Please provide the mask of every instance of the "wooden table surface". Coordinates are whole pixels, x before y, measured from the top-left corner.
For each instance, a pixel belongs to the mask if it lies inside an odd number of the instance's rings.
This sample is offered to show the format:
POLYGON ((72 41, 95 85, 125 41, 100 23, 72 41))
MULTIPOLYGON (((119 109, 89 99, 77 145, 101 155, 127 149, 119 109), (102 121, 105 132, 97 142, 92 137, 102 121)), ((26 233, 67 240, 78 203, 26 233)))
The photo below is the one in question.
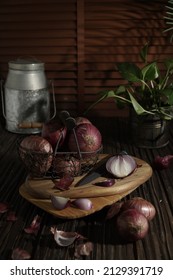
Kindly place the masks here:
MULTIPOLYGON (((62 219, 55 217, 27 201, 19 193, 19 188, 24 183, 28 173, 25 168, 18 155, 17 148, 17 144, 19 140, 26 136, 9 132, 5 129, 3 121, 0 125, 0 202, 7 202, 16 215, 17 220, 12 222, 7 220, 7 213, 0 213, 0 259, 11 259, 12 253, 15 248, 20 248, 29 252, 33 260, 75 259, 74 254, 74 248, 75 244, 65 247, 59 247, 54 240, 53 235, 50 231, 50 227, 55 227, 59 230, 77 232, 86 237, 89 241, 93 243, 94 248, 89 256, 83 256, 82 259, 104 260, 151 260, 168 260, 173 259, 173 164, 167 169, 160 171, 154 170, 151 178, 130 194, 125 199, 137 196, 143 197, 152 203, 156 209, 156 216, 150 223, 149 231, 145 238, 132 243, 122 243, 117 236, 115 228, 115 219, 105 220, 105 218, 108 208, 106 207, 100 211, 85 217, 77 219, 69 220, 62 219), (36 215, 41 216, 41 223, 40 228, 37 234, 28 234, 23 230, 29 226, 36 215)), ((141 159, 152 165, 154 157, 158 155, 162 156, 173 153, 173 126, 170 124, 170 142, 166 147, 158 149, 145 149, 136 147, 128 142, 128 125, 125 119, 112 119, 93 120, 93 122, 100 130, 103 136, 103 153, 114 154, 124 150, 129 154, 133 156, 141 159)))

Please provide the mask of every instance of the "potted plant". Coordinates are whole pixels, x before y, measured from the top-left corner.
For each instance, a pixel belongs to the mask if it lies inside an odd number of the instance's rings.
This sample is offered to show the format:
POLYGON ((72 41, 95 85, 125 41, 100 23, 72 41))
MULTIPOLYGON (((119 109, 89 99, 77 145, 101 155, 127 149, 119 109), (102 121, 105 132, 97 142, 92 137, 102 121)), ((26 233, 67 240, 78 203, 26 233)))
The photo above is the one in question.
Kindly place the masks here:
POLYGON ((146 43, 141 50, 139 54, 143 64, 140 68, 136 63, 128 62, 117 63, 117 68, 121 75, 126 80, 126 84, 120 85, 112 90, 106 90, 101 92, 98 99, 86 110, 85 114, 94 106, 107 98, 113 98, 116 102, 118 106, 123 107, 127 104, 130 108, 130 120, 132 141, 139 146, 156 148, 165 146, 168 142, 168 120, 173 119, 173 111, 172 107, 173 103, 173 80, 171 80, 173 73, 173 59, 167 59, 161 62, 158 60, 148 62, 148 55, 149 43, 146 43), (164 65, 165 71, 160 71, 160 63, 164 65))
POLYGON ((173 29, 173 0, 168 0, 167 5, 165 7, 165 13, 166 15, 164 17, 166 26, 164 31, 162 32, 166 32, 170 33, 170 41, 172 44, 173 38, 173 31, 172 33, 173 29))

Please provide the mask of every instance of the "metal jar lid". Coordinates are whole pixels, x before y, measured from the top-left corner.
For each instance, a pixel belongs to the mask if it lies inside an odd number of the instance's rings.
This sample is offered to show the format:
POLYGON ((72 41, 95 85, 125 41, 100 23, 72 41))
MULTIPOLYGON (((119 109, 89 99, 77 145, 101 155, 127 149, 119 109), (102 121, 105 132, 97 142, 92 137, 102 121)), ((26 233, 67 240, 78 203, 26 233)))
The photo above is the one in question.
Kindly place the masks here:
POLYGON ((10 61, 8 64, 10 69, 14 70, 29 71, 39 71, 39 70, 43 71, 44 69, 44 63, 41 62, 33 59, 29 60, 31 59, 18 59, 14 61, 10 61))
POLYGON ((37 90, 45 88, 48 86, 44 70, 44 63, 37 61, 33 60, 18 59, 18 60, 9 62, 9 69, 5 85, 5 88, 8 88, 16 90, 37 90))

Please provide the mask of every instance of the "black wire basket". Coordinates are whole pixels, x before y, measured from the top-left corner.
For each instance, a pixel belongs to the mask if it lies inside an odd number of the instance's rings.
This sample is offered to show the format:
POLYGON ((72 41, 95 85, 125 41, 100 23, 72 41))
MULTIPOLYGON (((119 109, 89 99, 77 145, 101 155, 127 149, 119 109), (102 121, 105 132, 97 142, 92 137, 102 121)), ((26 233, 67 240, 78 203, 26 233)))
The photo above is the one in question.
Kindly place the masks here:
POLYGON ((68 152, 64 151, 53 153, 44 153, 26 149, 19 145, 18 148, 19 155, 23 162, 26 168, 29 173, 30 177, 37 178, 61 178, 65 175, 69 175, 73 177, 80 176, 90 171, 97 163, 99 158, 99 154, 102 150, 102 145, 97 151, 91 152, 68 152))
POLYGON ((61 134, 54 150, 54 152, 47 153, 43 152, 31 150, 22 147, 20 142, 18 148, 19 155, 24 163, 26 168, 30 175, 30 177, 43 178, 61 178, 65 175, 69 175, 73 177, 80 176, 90 171, 96 164, 98 162, 99 156, 102 150, 102 144, 97 150, 84 152, 80 150, 80 148, 75 130, 76 122, 74 118, 70 117, 70 114, 66 111, 61 111, 59 116, 61 120, 64 125, 70 132, 74 134, 75 144, 76 144, 76 148, 74 152, 69 151, 65 148, 61 149, 60 143, 64 134, 61 134))

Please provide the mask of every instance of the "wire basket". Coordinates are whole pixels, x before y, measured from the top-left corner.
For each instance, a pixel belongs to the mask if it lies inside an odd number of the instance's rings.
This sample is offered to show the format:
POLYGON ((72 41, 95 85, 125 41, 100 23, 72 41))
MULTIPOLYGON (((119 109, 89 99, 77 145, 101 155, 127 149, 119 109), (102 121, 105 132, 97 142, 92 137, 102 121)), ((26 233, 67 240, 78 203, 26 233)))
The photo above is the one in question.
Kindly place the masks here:
POLYGON ((84 152, 80 150, 80 148, 75 130, 76 124, 75 119, 71 117, 67 111, 61 111, 61 118, 63 122, 67 129, 73 133, 76 145, 76 148, 74 152, 69 151, 64 148, 62 149, 60 144, 62 139, 60 138, 64 136, 61 134, 54 150, 52 153, 39 152, 32 150, 27 149, 22 147, 19 142, 18 149, 19 155, 26 167, 31 177, 44 178, 61 178, 67 174, 73 177, 80 176, 90 171, 97 163, 99 158, 99 154, 102 150, 102 144, 98 150, 84 152))
POLYGON ((37 152, 33 151, 23 148, 19 145, 18 151, 21 158, 25 165, 25 166, 31 177, 36 178, 61 178, 65 175, 69 175, 73 177, 80 176, 90 171, 95 165, 98 162, 99 156, 100 151, 101 153, 102 147, 96 151, 92 152, 80 152, 80 154, 77 152, 67 152, 45 153, 37 152))

